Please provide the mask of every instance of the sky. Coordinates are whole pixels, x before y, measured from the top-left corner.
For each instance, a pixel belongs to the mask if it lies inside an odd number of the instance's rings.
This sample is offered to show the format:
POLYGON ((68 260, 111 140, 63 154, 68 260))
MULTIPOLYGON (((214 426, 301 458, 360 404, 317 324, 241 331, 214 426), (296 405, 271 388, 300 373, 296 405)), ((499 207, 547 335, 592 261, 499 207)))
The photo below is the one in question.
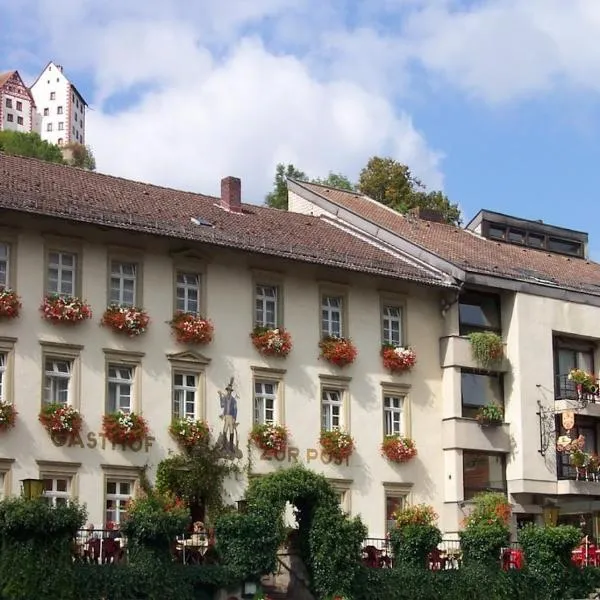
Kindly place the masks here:
POLYGON ((289 161, 311 176, 326 176, 329 171, 341 172, 354 181, 371 155, 390 156, 408 165, 432 189, 441 189, 462 208, 466 222, 483 208, 589 232, 592 256, 600 259, 600 224, 597 195, 600 183, 600 0, 124 0, 121 0, 0 0, 0 71, 17 69, 30 84, 51 59, 61 65, 89 103, 86 137, 96 156, 98 171, 187 190, 218 195, 221 176, 241 177, 244 201, 260 203, 271 187, 276 163, 289 161))

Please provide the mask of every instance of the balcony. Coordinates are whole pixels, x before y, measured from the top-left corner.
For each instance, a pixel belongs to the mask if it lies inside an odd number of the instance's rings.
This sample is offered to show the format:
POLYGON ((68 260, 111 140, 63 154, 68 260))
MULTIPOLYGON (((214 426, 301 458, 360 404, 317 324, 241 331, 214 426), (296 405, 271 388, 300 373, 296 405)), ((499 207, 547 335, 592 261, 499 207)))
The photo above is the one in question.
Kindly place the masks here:
POLYGON ((475 450, 485 452, 506 453, 510 452, 511 447, 511 443, 508 424, 503 424, 499 426, 482 428, 474 419, 462 418, 443 419, 442 429, 443 449, 458 448, 469 450, 475 450))
POLYGON ((596 382, 595 389, 587 390, 570 380, 567 374, 563 375, 557 375, 555 378, 555 409, 557 412, 567 410, 574 410, 583 415, 587 415, 595 417, 600 417, 600 396, 598 382, 596 382))
MULTIPOLYGON (((483 369, 473 358, 470 340, 466 337, 460 336, 447 336, 440 339, 440 363, 442 368, 451 367, 458 367, 466 369, 479 370, 483 369)), ((485 368, 486 371, 499 372, 505 372, 509 370, 508 359, 504 358, 498 363, 485 368)))

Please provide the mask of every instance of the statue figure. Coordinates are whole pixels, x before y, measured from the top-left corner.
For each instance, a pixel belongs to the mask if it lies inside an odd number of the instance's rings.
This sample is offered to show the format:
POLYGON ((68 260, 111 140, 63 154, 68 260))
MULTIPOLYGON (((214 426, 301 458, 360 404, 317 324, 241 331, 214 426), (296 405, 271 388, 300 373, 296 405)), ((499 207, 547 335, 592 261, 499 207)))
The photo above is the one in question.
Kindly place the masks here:
POLYGON ((234 378, 232 377, 225 389, 225 393, 218 391, 222 413, 220 416, 223 422, 223 426, 220 438, 223 449, 227 452, 235 455, 239 453, 238 447, 239 443, 237 431, 237 399, 233 391, 233 384, 234 378))

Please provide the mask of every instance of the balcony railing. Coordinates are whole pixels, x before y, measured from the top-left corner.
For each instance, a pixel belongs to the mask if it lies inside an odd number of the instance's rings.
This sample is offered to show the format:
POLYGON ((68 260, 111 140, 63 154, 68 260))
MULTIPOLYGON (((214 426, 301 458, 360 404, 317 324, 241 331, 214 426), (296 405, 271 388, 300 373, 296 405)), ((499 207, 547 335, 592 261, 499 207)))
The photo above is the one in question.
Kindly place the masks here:
POLYGON ((563 375, 557 375, 555 379, 555 400, 570 400, 585 403, 600 403, 599 382, 597 379, 593 390, 585 389, 581 384, 577 384, 569 379, 568 374, 563 375))

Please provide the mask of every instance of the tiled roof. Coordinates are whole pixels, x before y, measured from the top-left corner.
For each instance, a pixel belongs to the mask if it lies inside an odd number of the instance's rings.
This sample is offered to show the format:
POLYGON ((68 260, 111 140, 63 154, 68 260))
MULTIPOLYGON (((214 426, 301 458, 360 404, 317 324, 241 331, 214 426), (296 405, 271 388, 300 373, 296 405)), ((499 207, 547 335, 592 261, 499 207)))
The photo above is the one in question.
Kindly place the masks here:
POLYGON ((0 87, 2 87, 12 76, 15 72, 14 69, 13 71, 3 72, 5 73, 0 73, 0 87))
POLYGON ((487 239, 470 231, 451 225, 422 220, 412 216, 404 216, 359 193, 349 192, 320 185, 296 181, 296 184, 373 223, 436 255, 464 271, 562 288, 600 296, 600 264, 582 258, 570 257, 487 239))
POLYGON ((447 278, 435 271, 399 259, 396 254, 382 249, 343 230, 325 219, 243 203, 243 214, 229 213, 218 206, 219 198, 170 189, 27 158, 10 156, 0 153, 0 208, 15 210, 124 229, 201 242, 312 263, 437 285, 450 285, 447 278), (213 226, 205 226, 191 223, 191 218, 202 219, 213 226))

